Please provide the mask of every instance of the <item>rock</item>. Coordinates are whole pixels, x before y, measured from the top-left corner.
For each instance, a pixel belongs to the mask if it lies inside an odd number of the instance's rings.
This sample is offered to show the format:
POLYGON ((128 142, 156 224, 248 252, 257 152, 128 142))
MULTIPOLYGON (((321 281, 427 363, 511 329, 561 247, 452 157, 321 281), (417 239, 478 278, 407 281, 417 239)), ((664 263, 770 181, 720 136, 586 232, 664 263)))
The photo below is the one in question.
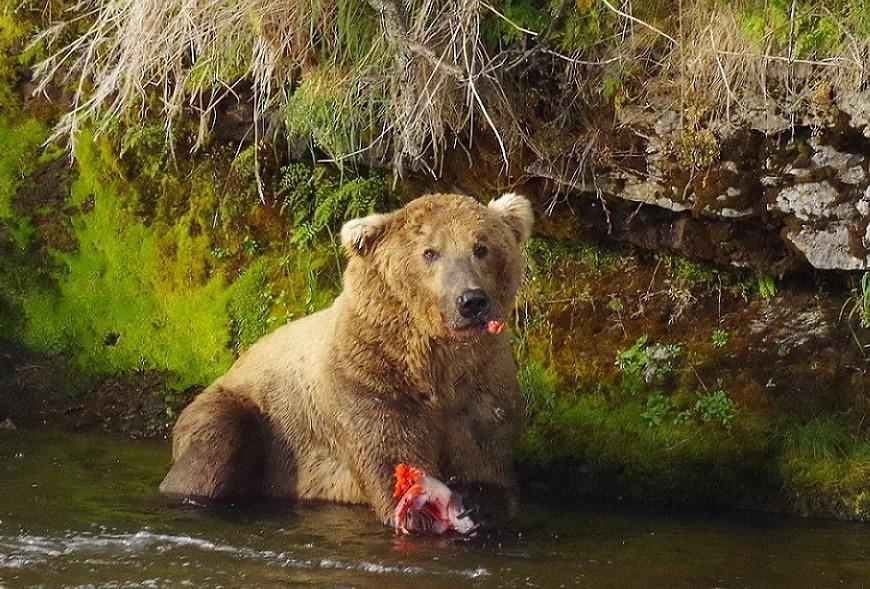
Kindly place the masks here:
POLYGON ((687 211, 690 207, 661 195, 662 190, 662 186, 653 182, 633 182, 625 185, 619 196, 623 198, 631 201, 649 204, 677 212, 687 211))
POLYGON ((839 108, 850 117, 850 126, 856 129, 863 130, 863 135, 870 139, 870 91, 866 91, 847 92, 842 94, 837 101, 839 108))
POLYGON ((11 418, 7 418, 0 422, 0 430, 18 430, 15 424, 11 418))
POLYGON ((836 330, 820 307, 810 307, 798 310, 794 309, 784 309, 783 305, 771 304, 755 319, 749 324, 750 332, 761 337, 761 341, 767 343, 771 346, 785 345, 791 348, 798 348, 806 346, 824 347, 830 345, 832 340, 836 337, 836 330))
POLYGON ((674 111, 667 111, 655 121, 654 128, 657 135, 662 136, 672 133, 678 130, 680 126, 680 115, 674 111))
POLYGON ((836 201, 839 193, 826 181, 817 183, 805 183, 782 189, 777 196, 775 203, 768 204, 768 210, 794 215, 799 219, 804 220, 817 219, 835 215, 830 211, 836 201))
MULTIPOLYGON (((870 112, 870 92, 830 93, 821 85, 818 105, 787 112, 764 97, 744 101, 727 121, 688 120, 675 111, 674 101, 663 95, 620 117, 620 134, 598 134, 596 149, 606 156, 598 162, 584 156, 584 176, 579 183, 575 177, 578 165, 576 153, 542 150, 539 161, 524 167, 531 177, 545 177, 572 191, 585 192, 605 201, 626 201, 636 222, 619 238, 646 247, 666 247, 684 255, 743 266, 774 259, 779 273, 808 266, 828 270, 870 269, 870 161, 870 112), (674 240, 675 230, 687 216, 695 219, 692 235, 705 237, 692 241, 674 240), (702 136, 710 140, 712 158, 694 158, 699 147, 691 141, 702 136), (642 210, 653 210, 642 222, 635 215, 642 210), (777 255, 760 251, 776 244, 777 255)), ((755 268, 770 273, 778 272, 771 266, 755 268)), ((610 232, 612 218, 607 219, 610 232)))
POLYGON ((813 137, 809 142, 810 146, 814 149, 815 153, 812 155, 811 160, 814 165, 820 167, 829 167, 842 172, 844 170, 861 162, 863 158, 859 156, 856 162, 856 155, 851 153, 839 151, 828 145, 821 144, 818 139, 813 137))
POLYGON ((863 251, 856 251, 854 236, 858 235, 863 221, 866 226, 868 205, 864 197, 855 204, 839 202, 842 194, 827 181, 799 184, 783 189, 777 194, 775 202, 768 205, 768 210, 789 216, 804 223, 793 225, 785 234, 786 239, 802 252, 812 267, 820 269, 859 270, 870 268, 865 234, 863 251))
POLYGON ((755 212, 751 209, 738 210, 731 208, 725 207, 717 210, 718 215, 725 218, 743 218, 752 216, 755 212))
POLYGON ((861 184, 866 178, 866 174, 864 170, 861 166, 855 166, 846 170, 840 175, 840 179, 845 183, 855 185, 861 184))
POLYGON ((835 224, 821 230, 816 230, 809 228, 803 228, 796 232, 788 234, 788 238, 805 256, 808 262, 817 269, 864 270, 870 268, 867 257, 858 257, 849 252, 850 237, 848 227, 841 224, 835 224))
POLYGON ((750 127, 767 135, 784 132, 791 128, 792 124, 791 120, 780 114, 773 108, 768 106, 767 108, 762 108, 748 112, 745 116, 750 127))

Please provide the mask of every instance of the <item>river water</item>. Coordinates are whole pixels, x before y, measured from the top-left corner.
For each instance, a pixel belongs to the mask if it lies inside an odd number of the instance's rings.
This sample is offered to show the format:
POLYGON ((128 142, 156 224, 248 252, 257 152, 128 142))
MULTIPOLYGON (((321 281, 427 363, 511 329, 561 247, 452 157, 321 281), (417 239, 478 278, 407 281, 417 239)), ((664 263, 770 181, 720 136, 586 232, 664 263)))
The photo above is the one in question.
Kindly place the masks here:
POLYGON ((3 431, 0 435, 0 587, 281 587, 304 586, 351 587, 629 587, 870 587, 870 529, 867 525, 797 520, 772 516, 661 514, 648 510, 606 508, 583 505, 526 505, 517 521, 497 536, 467 539, 398 538, 375 522, 367 509, 325 504, 277 504, 217 509, 173 505, 163 501, 155 489, 168 464, 169 444, 102 437, 3 431))

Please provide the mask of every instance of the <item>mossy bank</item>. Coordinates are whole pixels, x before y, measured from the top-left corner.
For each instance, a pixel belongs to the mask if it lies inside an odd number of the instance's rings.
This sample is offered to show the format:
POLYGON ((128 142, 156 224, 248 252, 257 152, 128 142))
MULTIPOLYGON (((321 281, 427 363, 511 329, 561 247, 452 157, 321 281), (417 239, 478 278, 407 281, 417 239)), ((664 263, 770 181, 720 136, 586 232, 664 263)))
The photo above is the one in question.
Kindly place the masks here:
MULTIPOLYGON (((176 122, 171 147, 159 116, 134 124, 120 116, 98 133, 86 120, 74 136, 70 155, 61 142, 45 142, 64 111, 65 90, 61 85, 31 96, 30 67, 45 55, 40 44, 28 48, 27 39, 42 25, 42 12, 14 11, 8 2, 0 15, 0 326, 3 341, 0 421, 9 416, 18 426, 92 428, 142 435, 164 435, 178 410, 202 386, 224 371, 239 353, 274 326, 328 305, 339 288, 343 261, 332 232, 347 218, 394 207, 430 189, 462 190, 486 200, 507 186, 522 190, 534 198, 540 223, 526 253, 529 272, 512 322, 528 414, 519 459, 527 491, 664 503, 775 510, 856 519, 870 519, 870 432, 866 349, 870 319, 870 280, 849 272, 819 272, 804 264, 777 264, 788 248, 763 236, 780 227, 766 218, 728 227, 690 203, 677 212, 588 191, 557 174, 504 175, 497 141, 483 133, 471 150, 474 166, 463 150, 446 150, 437 176, 408 174, 396 181, 390 168, 372 158, 339 167, 315 161, 360 147, 358 134, 336 136, 328 115, 343 99, 305 110, 304 91, 337 90, 314 82, 322 68, 306 70, 295 105, 296 138, 278 133, 259 138, 236 132, 252 114, 241 106, 219 108, 215 127, 204 142, 197 120, 182 115, 176 122), (717 266, 687 259, 675 251, 722 263, 717 266), (727 256, 708 244, 727 243, 727 256), (749 243, 758 255, 739 257, 749 243)), ((701 124, 666 154, 674 161, 692 159, 691 174, 668 194, 700 194, 719 177, 708 169, 724 152, 706 148, 701 124)), ((610 11, 586 3, 574 20, 561 16, 550 30, 559 48, 584 47, 620 22, 610 11)), ((502 7, 510 21, 487 22, 488 44, 526 43, 518 28, 548 27, 540 9, 509 2, 502 7)), ((625 114, 637 71, 601 73, 601 117, 625 114)), ((633 158, 633 138, 614 132, 595 158, 631 175, 655 172, 633 158)), ((795 51, 804 57, 843 40, 821 22, 799 24, 795 51)), ((538 140, 582 160, 577 134, 555 133, 556 118, 532 127, 538 140)), ((747 39, 771 36, 780 5, 772 3, 758 13, 741 12, 747 39)), ((751 133, 726 145, 741 166, 737 143, 751 133)), ((526 104, 530 119, 550 111, 526 104)), ((847 146, 861 141, 849 126, 847 146)), ((538 81, 530 100, 549 83, 538 81)), ((580 121, 561 121, 575 130, 580 121)), ((837 187, 852 185, 827 177, 837 187)))

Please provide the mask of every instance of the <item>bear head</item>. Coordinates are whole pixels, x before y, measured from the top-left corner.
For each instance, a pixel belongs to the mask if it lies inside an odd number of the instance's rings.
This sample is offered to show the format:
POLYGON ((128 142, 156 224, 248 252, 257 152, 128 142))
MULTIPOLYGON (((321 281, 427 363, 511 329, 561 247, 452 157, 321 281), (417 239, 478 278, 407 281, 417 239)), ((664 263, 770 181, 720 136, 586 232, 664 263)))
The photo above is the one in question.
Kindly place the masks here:
MULTIPOLYGON (((529 237, 533 222, 532 206, 526 198, 510 192, 484 206, 469 197, 450 194, 438 194, 421 197, 392 213, 371 215, 346 222, 341 231, 341 241, 349 257, 344 288, 373 308, 381 308, 385 304, 400 305, 417 332, 430 337, 465 339, 483 336, 490 325, 500 325, 511 310, 522 276, 521 244, 529 237)), ((393 314, 388 308, 382 313, 393 314)))

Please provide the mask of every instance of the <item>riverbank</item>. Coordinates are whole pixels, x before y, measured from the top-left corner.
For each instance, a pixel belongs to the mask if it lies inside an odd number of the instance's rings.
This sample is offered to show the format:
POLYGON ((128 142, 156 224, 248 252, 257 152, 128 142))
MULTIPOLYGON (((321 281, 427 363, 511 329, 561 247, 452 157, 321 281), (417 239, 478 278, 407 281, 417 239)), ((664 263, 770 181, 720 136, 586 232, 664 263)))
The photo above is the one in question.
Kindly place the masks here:
MULTIPOLYGON (((777 510, 804 515, 866 520, 870 517, 870 435, 867 345, 870 340, 870 282, 864 238, 870 185, 866 122, 844 74, 812 93, 827 66, 800 61, 774 71, 772 88, 790 79, 803 93, 793 120, 782 126, 791 96, 772 91, 767 128, 746 113, 728 119, 721 101, 693 115, 673 95, 680 54, 669 50, 661 68, 645 59, 610 62, 650 66, 629 71, 592 68, 592 86, 574 87, 579 72, 530 67, 557 57, 528 45, 534 61, 510 75, 508 89, 536 141, 512 149, 507 168, 496 138, 479 125, 474 143, 438 147, 438 174, 404 160, 404 176, 389 157, 327 163, 335 135, 337 104, 322 68, 306 69, 288 128, 257 137, 252 132, 252 87, 241 81, 204 128, 192 113, 178 115, 169 144, 164 119, 117 117, 99 133, 94 121, 82 120, 69 145, 49 138, 70 104, 69 90, 59 79, 34 96, 33 67, 47 55, 44 46, 27 44, 49 17, 38 7, 7 2, 0 17, 0 275, 0 332, 5 341, 0 376, 0 417, 23 427, 162 438, 180 409, 263 333, 328 305, 339 290, 343 260, 334 236, 343 219, 395 207, 429 190, 458 191, 486 200, 509 188, 530 196, 539 220, 525 254, 528 272, 511 326, 528 417, 518 458, 526 490, 571 496, 597 496, 652 503, 777 510), (653 94, 663 99, 638 107, 653 94)), ((776 41, 777 6, 746 5, 741 13, 763 38, 776 41)), ((799 35, 808 44, 822 17, 800 2, 799 35)), ((622 20, 577 4, 584 22, 619 27, 622 20)), ((851 48, 830 36, 820 44, 839 56, 851 48)), ((592 39, 595 59, 612 59, 603 43, 592 39)), ((496 44, 507 55, 529 39, 496 44)), ((734 12, 734 6, 719 4, 709 10, 734 12)))
POLYGON ((139 439, 163 439, 168 438, 176 413, 193 395, 178 395, 169 400, 166 396, 166 379, 164 375, 143 372, 120 376, 97 377, 85 375, 75 368, 68 358, 47 356, 29 352, 17 345, 0 340, 0 428, 45 431, 59 431, 108 435, 139 439))

